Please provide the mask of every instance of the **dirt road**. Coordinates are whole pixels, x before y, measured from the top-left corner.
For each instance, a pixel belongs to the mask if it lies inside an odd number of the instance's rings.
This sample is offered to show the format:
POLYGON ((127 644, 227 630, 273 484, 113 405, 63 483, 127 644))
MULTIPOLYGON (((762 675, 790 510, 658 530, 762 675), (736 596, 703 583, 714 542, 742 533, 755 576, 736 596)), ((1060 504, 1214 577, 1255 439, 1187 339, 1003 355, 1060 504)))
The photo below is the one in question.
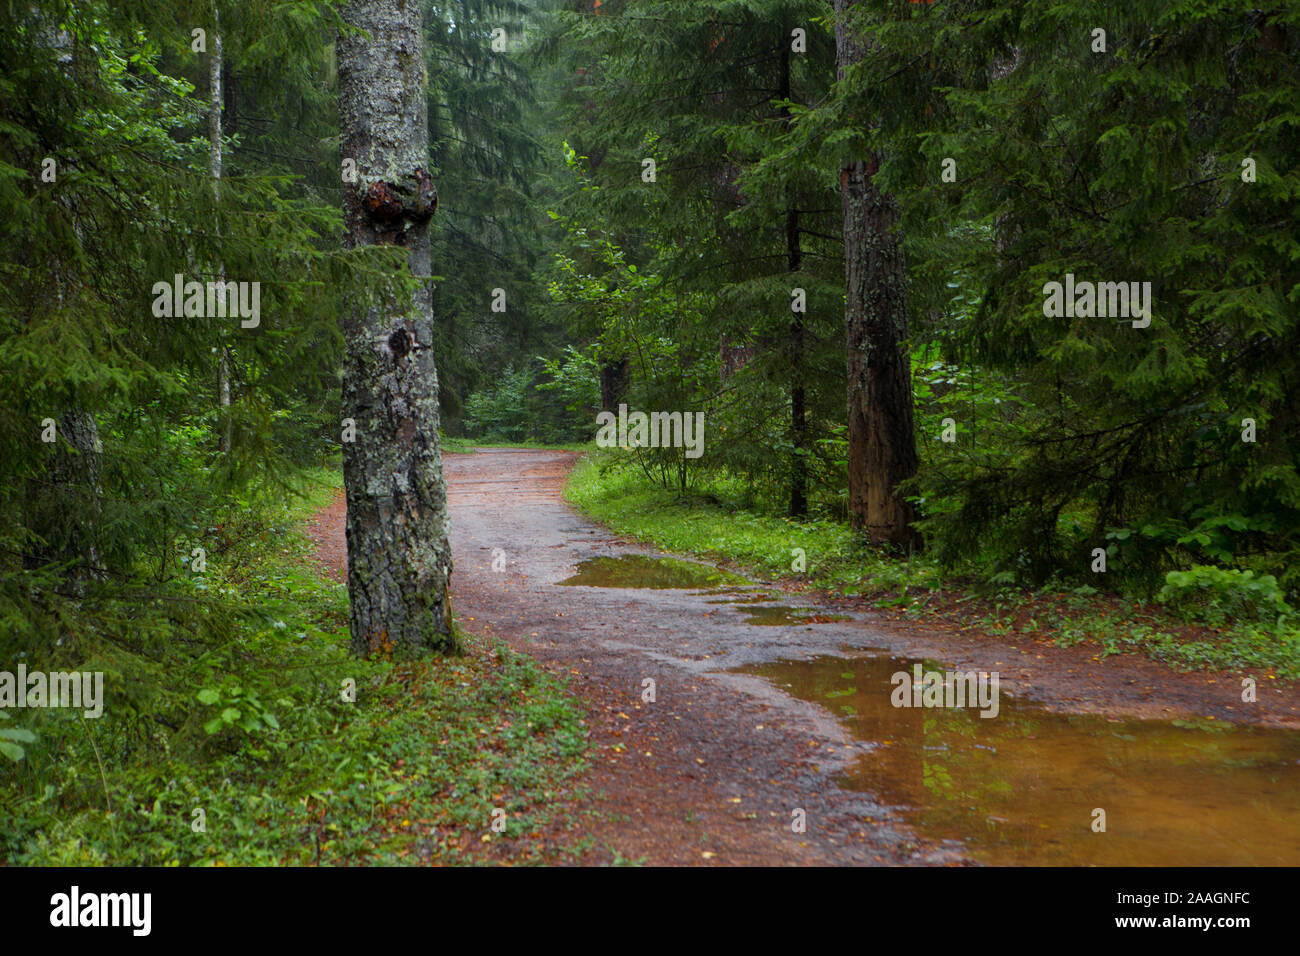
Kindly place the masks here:
MULTIPOLYGON (((962 842, 919 837, 900 812, 866 789, 846 789, 836 783, 879 743, 856 738, 826 707, 795 698, 759 676, 734 670, 776 660, 869 654, 943 661, 959 667, 1001 671, 1003 694, 1065 711, 1099 713, 1109 717, 1205 717, 1230 720, 1244 717, 1235 682, 1220 675, 1178 675, 1145 660, 1111 659, 1099 667, 1088 649, 1000 644, 963 635, 918 633, 864 612, 830 608, 811 620, 795 617, 776 627, 750 623, 752 589, 713 581, 706 587, 560 586, 585 567, 584 581, 662 584, 652 563, 635 559, 660 553, 615 536, 576 515, 562 500, 562 484, 577 455, 556 451, 490 449, 446 458, 454 554, 453 607, 467 629, 504 640, 567 677, 589 711, 594 754, 594 814, 587 817, 596 859, 642 859, 651 864, 927 864, 968 862, 962 842), (629 557, 632 565, 593 566, 583 561, 629 557)), ((346 567, 342 497, 315 522, 320 559, 337 574, 346 567)), ((1295 689, 1269 689, 1248 716, 1253 723, 1298 727, 1295 689)), ((807 598, 762 587, 777 600, 762 607, 809 607, 807 598)))

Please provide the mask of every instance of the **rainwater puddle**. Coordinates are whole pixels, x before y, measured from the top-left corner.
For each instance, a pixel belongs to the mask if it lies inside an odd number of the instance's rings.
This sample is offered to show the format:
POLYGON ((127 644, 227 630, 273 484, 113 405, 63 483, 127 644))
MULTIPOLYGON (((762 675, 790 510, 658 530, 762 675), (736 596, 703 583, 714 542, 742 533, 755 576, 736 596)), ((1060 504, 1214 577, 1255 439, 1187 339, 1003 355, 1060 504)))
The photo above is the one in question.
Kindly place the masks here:
POLYGON ((738 607, 739 612, 744 615, 746 624, 764 626, 792 626, 850 620, 847 615, 827 614, 819 614, 808 608, 794 608, 782 606, 772 606, 768 607, 738 607))
MULTIPOLYGON (((916 661, 886 658, 850 659, 826 656, 807 661, 783 661, 741 669, 835 713, 857 738, 882 744, 839 781, 843 787, 875 793, 884 802, 908 808, 904 815, 925 837, 963 841, 972 858, 991 865, 1300 865, 1300 733, 1194 722, 1110 720, 1099 716, 1057 714, 1002 693, 997 717, 981 718, 979 708, 893 707, 891 675, 911 670, 916 661), (1092 832, 1094 807, 1106 810, 1106 832, 1092 832)), ((923 662, 925 671, 945 669, 930 662, 923 662)))
POLYGON ((748 592, 732 589, 714 590, 701 593, 710 594, 730 595, 722 598, 709 600, 704 603, 710 604, 747 604, 775 602, 777 598, 763 592, 748 592))
POLYGON ((578 573, 558 583, 567 586, 588 586, 612 588, 678 589, 716 588, 748 583, 744 578, 712 567, 672 558, 657 558, 641 555, 626 555, 618 557, 598 557, 582 561, 577 565, 578 573))

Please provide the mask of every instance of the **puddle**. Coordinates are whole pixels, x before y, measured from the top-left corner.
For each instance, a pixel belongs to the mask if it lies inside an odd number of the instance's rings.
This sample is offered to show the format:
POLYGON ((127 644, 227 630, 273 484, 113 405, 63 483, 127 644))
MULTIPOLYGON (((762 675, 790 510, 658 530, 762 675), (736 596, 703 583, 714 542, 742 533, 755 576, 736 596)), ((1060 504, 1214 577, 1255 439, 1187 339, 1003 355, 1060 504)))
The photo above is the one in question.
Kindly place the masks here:
POLYGON ((558 583, 567 586, 588 586, 614 588, 678 589, 714 588, 749 583, 746 579, 722 570, 691 562, 670 558, 657 558, 641 555, 627 555, 619 557, 601 557, 584 560, 577 565, 578 573, 558 583))
POLYGON ((730 589, 714 590, 701 593, 712 595, 730 595, 719 599, 709 600, 704 603, 710 604, 748 604, 773 602, 779 599, 775 596, 762 592, 748 592, 730 589))
POLYGON ((851 620, 850 616, 833 614, 818 614, 807 608, 794 608, 782 606, 770 607, 738 607, 739 612, 745 616, 745 623, 750 625, 767 626, 793 626, 851 620))
MULTIPOLYGON (((1111 720, 1098 716, 1056 714, 1002 693, 997 718, 981 718, 978 709, 893 707, 891 675, 918 662, 910 660, 823 657, 808 661, 784 661, 742 669, 834 712, 857 738, 882 744, 839 781, 843 787, 874 792, 882 801, 907 808, 904 815, 925 837, 963 841, 972 858, 991 865, 1207 866, 1300 865, 1300 733, 1194 722, 1111 720), (1106 833, 1092 832, 1093 808, 1106 810, 1106 833)), ((926 671, 944 668, 923 661, 926 671)))

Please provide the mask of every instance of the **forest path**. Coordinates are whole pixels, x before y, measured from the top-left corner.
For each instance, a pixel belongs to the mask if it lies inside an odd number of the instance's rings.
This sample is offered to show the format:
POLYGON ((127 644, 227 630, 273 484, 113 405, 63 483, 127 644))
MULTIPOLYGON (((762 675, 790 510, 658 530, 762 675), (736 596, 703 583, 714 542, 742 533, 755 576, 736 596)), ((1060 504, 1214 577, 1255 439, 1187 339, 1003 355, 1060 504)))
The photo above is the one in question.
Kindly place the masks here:
MULTIPOLYGON (((748 603, 744 584, 682 587, 558 586, 590 559, 627 559, 585 571, 607 585, 628 574, 633 583, 666 583, 682 566, 655 567, 660 552, 622 538, 575 514, 562 498, 563 482, 579 454, 552 450, 483 449, 445 456, 454 558, 453 607, 466 629, 503 640, 564 676, 588 710, 593 754, 593 801, 576 837, 593 839, 596 857, 642 859, 651 864, 951 863, 967 859, 960 827, 920 837, 893 804, 925 802, 928 783, 925 751, 938 750, 928 711, 892 709, 878 687, 802 695, 818 704, 787 694, 783 684, 735 668, 763 668, 778 660, 828 661, 832 670, 859 671, 863 660, 886 667, 856 680, 871 682, 924 658, 960 668, 1000 672, 1004 709, 1023 696, 1054 712, 1101 714, 1102 719, 1199 717, 1241 719, 1239 692, 1220 675, 1178 675, 1148 661, 1123 657, 1097 664, 1094 649, 1011 645, 951 632, 940 634, 900 627, 874 614, 824 606, 800 619, 768 607, 813 608, 816 602, 763 583, 764 613, 783 623, 769 627, 746 622, 758 605, 748 603), (834 698, 852 692, 857 709, 841 706, 848 715, 869 709, 877 740, 868 739, 833 714, 834 698), (861 772, 862 755, 898 744, 875 771, 855 790, 837 782, 861 772), (643 701, 647 678, 654 681, 654 702, 643 701), (793 832, 798 810, 806 816, 806 831, 793 832)), ((312 527, 320 559, 337 575, 346 569, 342 495, 312 527)), ((1261 690, 1257 722, 1299 727, 1293 687, 1274 698, 1261 690)), ((977 733, 1008 722, 976 720, 968 723, 977 733)))

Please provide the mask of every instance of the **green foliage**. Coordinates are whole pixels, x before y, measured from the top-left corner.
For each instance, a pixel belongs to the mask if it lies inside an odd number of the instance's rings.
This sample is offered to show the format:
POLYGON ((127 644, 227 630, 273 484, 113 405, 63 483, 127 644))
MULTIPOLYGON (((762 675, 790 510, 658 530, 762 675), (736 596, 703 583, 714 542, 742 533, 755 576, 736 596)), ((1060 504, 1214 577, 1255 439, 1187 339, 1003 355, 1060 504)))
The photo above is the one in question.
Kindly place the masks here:
MULTIPOLYGON (((791 483, 797 462, 817 459, 819 443, 843 416, 842 282, 838 172, 810 163, 783 139, 794 106, 824 97, 834 72, 832 37, 821 21, 825 6, 800 0, 739 0, 699 4, 647 0, 607 5, 594 16, 580 9, 555 16, 541 49, 567 70, 560 102, 569 181, 561 181, 555 217, 568 231, 549 286, 559 313, 584 342, 599 341, 602 362, 631 364, 630 408, 705 411, 709 429, 705 463, 654 450, 636 455, 649 474, 681 490, 704 469, 724 466, 749 477, 754 486, 791 483), (808 30, 807 51, 791 52, 791 30, 796 25, 808 30), (801 435, 792 419, 796 390, 806 408, 801 435), (805 290, 807 312, 791 312, 794 288, 805 290), (656 162, 654 182, 642 178, 648 158, 656 162)), ((833 501, 837 490, 820 484, 815 490, 833 501)))
POLYGON ((467 433, 479 440, 489 442, 536 442, 544 444, 561 444, 584 440, 591 435, 584 416, 577 416, 570 411, 564 395, 553 391, 554 382, 545 380, 544 376, 549 367, 544 360, 539 359, 518 369, 508 365, 500 374, 496 384, 473 393, 466 403, 463 426, 467 433))
POLYGON ((456 862, 487 833, 493 806, 509 811, 505 840, 533 830, 547 818, 554 797, 582 766, 586 732, 565 688, 529 660, 471 637, 467 654, 446 662, 396 667, 349 656, 345 590, 308 565, 310 545, 294 526, 336 493, 337 471, 322 472, 299 501, 279 516, 250 514, 247 525, 230 530, 237 537, 276 517, 233 571, 212 564, 207 587, 250 613, 220 639, 197 630, 154 642, 82 642, 83 667, 106 670, 104 716, 89 721, 59 708, 28 712, 38 734, 0 729, 0 751, 13 758, 10 740, 26 745, 26 760, 0 773, 0 859, 11 865, 207 865, 456 862), (355 703, 344 699, 345 680, 355 684, 355 703), (196 831, 194 809, 203 809, 205 828, 196 831))
POLYGON ((435 337, 444 425, 452 435, 482 427, 481 419, 473 427, 460 419, 472 392, 495 389, 508 366, 518 367, 518 355, 554 349, 556 337, 541 309, 543 294, 534 270, 543 253, 545 222, 536 193, 546 184, 548 160, 537 133, 546 119, 536 99, 536 82, 528 66, 528 36, 536 30, 536 15, 530 5, 512 0, 455 0, 449 3, 425 3, 431 162, 440 198, 438 212, 430 224, 432 262, 439 277, 434 290, 435 337), (492 49, 492 29, 504 29, 508 48, 501 53, 492 49), (492 302, 495 289, 504 291, 504 311, 493 311, 492 302))
POLYGON ((555 391, 563 402, 565 410, 574 413, 577 421, 584 423, 593 420, 600 403, 599 363, 596 357, 597 350, 594 346, 582 351, 567 345, 559 358, 541 360, 544 371, 549 380, 538 385, 539 390, 555 391))
MULTIPOLYGON (((0 753, 10 760, 16 763, 24 759, 25 751, 21 745, 25 743, 35 743, 36 737, 32 732, 21 728, 7 727, 0 727, 0 753)), ((8 720, 12 717, 6 712, 0 711, 0 719, 8 720)))
POLYGON ((1298 173, 1275 161, 1300 149, 1295 60, 1300 19, 1293 8, 1248 12, 1238 4, 1195 0, 1131 4, 1098 18, 1095 4, 1073 2, 945 4, 887 14, 864 6, 858 26, 871 30, 877 45, 862 66, 844 78, 835 101, 807 120, 809 137, 841 129, 853 113, 879 116, 880 124, 859 134, 887 153, 880 180, 899 196, 907 216, 909 284, 916 334, 935 339, 948 364, 1007 386, 1017 399, 994 418, 953 412, 963 436, 953 445, 936 446, 914 490, 923 503, 925 533, 940 558, 954 565, 976 559, 985 570, 1037 584, 1058 576, 1087 580, 1091 548, 1113 548, 1108 577, 1113 585, 1153 591, 1168 570, 1208 562, 1266 567, 1294 595, 1300 479, 1295 468, 1300 446, 1292 383, 1300 285, 1296 284, 1298 173), (1110 318, 1045 317, 1044 285, 1069 273, 1087 281, 1150 281, 1154 315, 1147 329, 1110 318), (1091 51, 1091 29, 1106 27, 1107 52, 1091 51), (1242 158, 1258 161, 1257 182, 1242 182, 1242 158), (1258 442, 1241 441, 1245 417, 1258 423, 1258 442), (957 182, 942 181, 941 162, 956 159, 957 182))
POLYGON ((1169 572, 1157 598, 1178 608, 1190 616, 1201 618, 1217 625, 1224 625, 1240 620, 1251 620, 1276 625, 1284 622, 1291 623, 1298 614, 1288 603, 1274 575, 1194 564, 1189 570, 1169 572))

